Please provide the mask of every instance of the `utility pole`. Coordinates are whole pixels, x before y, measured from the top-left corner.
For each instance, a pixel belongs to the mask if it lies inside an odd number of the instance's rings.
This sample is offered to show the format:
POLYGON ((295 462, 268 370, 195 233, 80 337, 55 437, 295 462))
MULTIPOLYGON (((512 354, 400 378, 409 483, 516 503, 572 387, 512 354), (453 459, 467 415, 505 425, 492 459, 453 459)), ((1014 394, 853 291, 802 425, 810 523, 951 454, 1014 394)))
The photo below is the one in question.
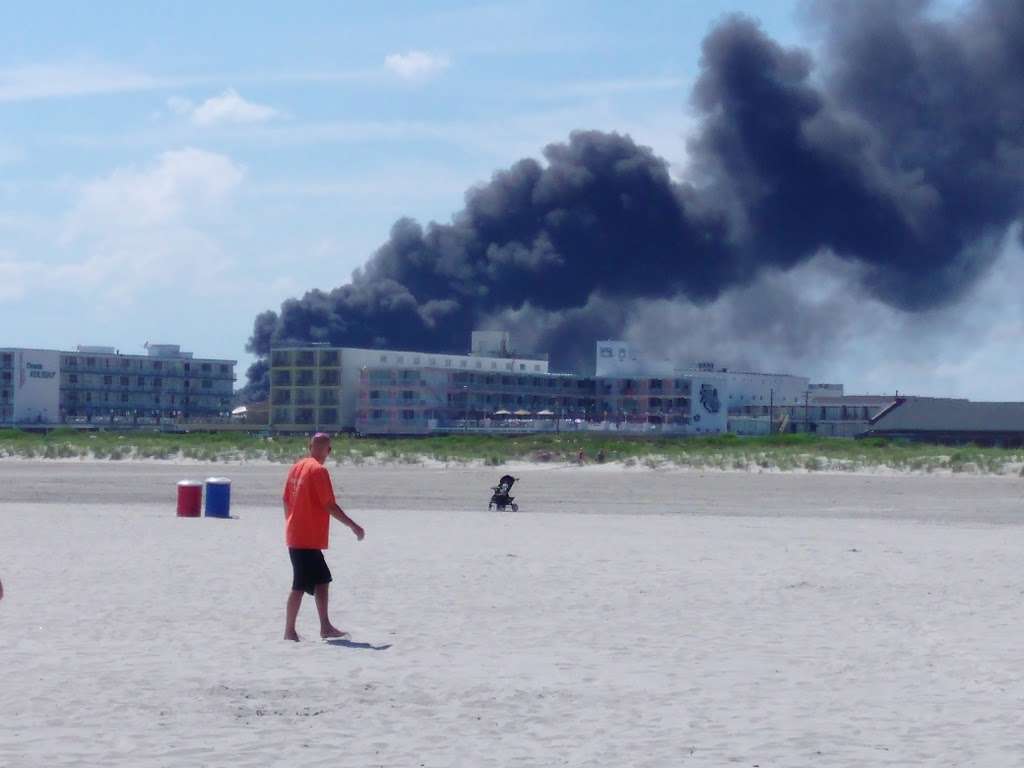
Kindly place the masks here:
POLYGON ((769 430, 770 434, 774 434, 775 430, 774 425, 774 408, 773 401, 774 391, 773 387, 770 391, 770 400, 769 423, 769 430))

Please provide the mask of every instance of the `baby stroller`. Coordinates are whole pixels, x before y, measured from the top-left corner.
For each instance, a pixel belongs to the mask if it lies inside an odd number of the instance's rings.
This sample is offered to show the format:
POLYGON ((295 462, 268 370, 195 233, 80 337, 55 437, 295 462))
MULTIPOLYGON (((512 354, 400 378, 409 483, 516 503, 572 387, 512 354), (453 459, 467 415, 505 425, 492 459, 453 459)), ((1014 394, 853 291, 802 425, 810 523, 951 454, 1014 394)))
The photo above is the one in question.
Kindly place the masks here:
POLYGON ((497 486, 492 487, 493 493, 488 506, 489 511, 493 509, 497 509, 497 511, 505 511, 506 507, 510 507, 513 512, 518 511, 518 505, 514 503, 514 498, 509 495, 510 490, 517 479, 508 474, 501 477, 497 486))

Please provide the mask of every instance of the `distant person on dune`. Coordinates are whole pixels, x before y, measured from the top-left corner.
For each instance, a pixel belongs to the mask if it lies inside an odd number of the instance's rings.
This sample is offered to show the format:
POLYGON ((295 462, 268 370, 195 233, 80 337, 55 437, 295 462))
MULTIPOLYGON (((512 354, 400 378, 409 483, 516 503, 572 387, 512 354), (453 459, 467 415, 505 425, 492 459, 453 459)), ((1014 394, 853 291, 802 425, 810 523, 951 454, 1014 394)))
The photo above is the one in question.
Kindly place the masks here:
POLYGON ((283 494, 286 542, 293 569, 292 591, 287 599, 285 640, 299 641, 295 624, 304 593, 314 595, 320 621, 321 638, 344 638, 348 633, 333 626, 328 615, 328 589, 332 576, 321 551, 328 548, 330 517, 334 517, 349 528, 360 542, 365 536, 364 530, 346 515, 336 501, 329 473, 324 463, 331 451, 331 437, 324 433, 316 433, 309 442, 309 456, 296 462, 289 471, 283 494))

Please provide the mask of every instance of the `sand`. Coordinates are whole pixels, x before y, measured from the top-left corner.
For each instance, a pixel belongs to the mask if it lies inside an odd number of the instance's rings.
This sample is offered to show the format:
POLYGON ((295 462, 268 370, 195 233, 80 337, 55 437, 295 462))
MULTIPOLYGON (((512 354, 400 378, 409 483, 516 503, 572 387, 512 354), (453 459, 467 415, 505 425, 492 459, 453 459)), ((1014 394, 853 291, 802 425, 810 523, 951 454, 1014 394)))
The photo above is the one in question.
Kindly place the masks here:
POLYGON ((302 607, 299 645, 280 640, 290 572, 282 540, 279 488, 285 468, 271 465, 185 467, 162 463, 0 461, 0 572, 7 594, 0 604, 0 766, 715 766, 1016 765, 1023 755, 1024 653, 1018 640, 1024 620, 1024 480, 998 477, 621 471, 604 468, 517 468, 519 514, 483 511, 501 468, 347 467, 333 470, 343 505, 368 531, 363 543, 336 526, 329 553, 335 623, 351 631, 350 642, 320 642, 311 600, 302 607), (233 520, 174 518, 174 481, 221 473, 233 478, 233 520))

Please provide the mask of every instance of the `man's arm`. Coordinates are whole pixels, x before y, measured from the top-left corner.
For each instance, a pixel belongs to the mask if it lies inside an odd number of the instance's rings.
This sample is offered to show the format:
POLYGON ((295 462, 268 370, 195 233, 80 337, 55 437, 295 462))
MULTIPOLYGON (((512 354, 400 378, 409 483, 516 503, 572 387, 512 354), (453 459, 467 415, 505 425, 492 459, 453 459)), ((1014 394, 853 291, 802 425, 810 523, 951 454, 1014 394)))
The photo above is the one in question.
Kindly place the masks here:
POLYGON ((347 515, 335 502, 329 503, 327 509, 332 516, 351 529, 357 540, 363 540, 365 533, 362 527, 350 518, 347 515))

